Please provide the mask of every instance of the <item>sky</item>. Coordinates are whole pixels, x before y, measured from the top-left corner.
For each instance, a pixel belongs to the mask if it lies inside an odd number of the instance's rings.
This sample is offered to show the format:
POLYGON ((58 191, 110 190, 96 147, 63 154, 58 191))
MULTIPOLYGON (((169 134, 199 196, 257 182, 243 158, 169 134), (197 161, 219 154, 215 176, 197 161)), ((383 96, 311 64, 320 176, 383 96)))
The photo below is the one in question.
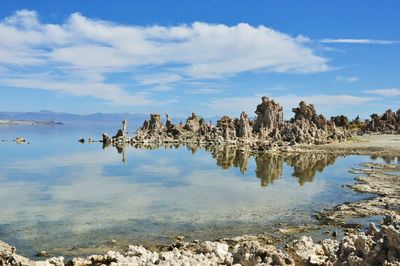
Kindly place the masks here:
POLYGON ((266 95, 283 105, 286 118, 291 117, 291 108, 296 107, 301 100, 314 104, 318 112, 327 116, 344 114, 353 119, 357 114, 366 119, 371 113, 382 113, 389 108, 397 111, 400 100, 400 1, 359 1, 355 0, 333 1, 223 1, 153 1, 132 1, 48 0, 34 1, 0 0, 0 111, 32 111, 45 110, 86 114, 97 112, 168 113, 174 116, 186 116, 192 112, 208 117, 226 114, 236 116, 243 110, 252 115, 262 96, 266 95))

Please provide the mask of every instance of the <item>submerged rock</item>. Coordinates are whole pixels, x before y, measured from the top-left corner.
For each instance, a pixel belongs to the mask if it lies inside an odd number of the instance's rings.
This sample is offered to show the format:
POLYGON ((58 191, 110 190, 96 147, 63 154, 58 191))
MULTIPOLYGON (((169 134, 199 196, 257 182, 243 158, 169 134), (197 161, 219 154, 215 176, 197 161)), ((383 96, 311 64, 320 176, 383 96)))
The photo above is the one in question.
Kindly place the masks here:
POLYGON ((21 137, 17 137, 14 141, 18 144, 22 144, 26 142, 25 138, 21 137))

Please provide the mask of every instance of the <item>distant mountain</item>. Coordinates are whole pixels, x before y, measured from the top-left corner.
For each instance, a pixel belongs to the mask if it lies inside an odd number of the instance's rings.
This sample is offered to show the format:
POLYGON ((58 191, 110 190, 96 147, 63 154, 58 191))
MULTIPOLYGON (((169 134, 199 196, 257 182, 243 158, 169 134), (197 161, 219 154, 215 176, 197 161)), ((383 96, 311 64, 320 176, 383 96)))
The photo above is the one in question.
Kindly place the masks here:
POLYGON ((98 113, 79 115, 81 114, 63 113, 55 112, 44 110, 37 112, 0 112, 0 120, 15 120, 22 121, 20 120, 33 121, 52 121, 61 122, 65 124, 72 123, 114 123, 122 121, 124 119, 136 121, 142 121, 148 118, 148 115, 140 114, 118 113, 98 113))
MULTIPOLYGON (((89 124, 100 124, 108 123, 113 124, 120 123, 123 119, 127 119, 130 124, 140 125, 144 120, 149 119, 149 115, 147 114, 114 113, 102 113, 82 114, 78 114, 59 112, 54 112, 46 110, 42 110, 37 112, 0 112, 0 120, 23 121, 49 121, 60 122, 64 124, 78 124, 82 123, 89 124)), ((178 117, 172 117, 173 122, 177 124, 181 121, 184 123, 186 120, 186 118, 178 117)), ((206 118, 206 121, 212 120, 214 123, 217 119, 217 117, 206 118)))

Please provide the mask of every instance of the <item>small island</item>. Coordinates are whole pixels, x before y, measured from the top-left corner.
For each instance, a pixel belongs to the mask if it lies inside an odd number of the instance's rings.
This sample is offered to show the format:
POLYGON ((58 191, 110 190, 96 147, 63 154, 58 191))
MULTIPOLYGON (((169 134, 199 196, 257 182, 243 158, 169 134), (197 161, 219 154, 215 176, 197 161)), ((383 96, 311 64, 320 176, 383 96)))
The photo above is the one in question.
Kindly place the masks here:
POLYGON ((0 126, 2 125, 6 125, 10 126, 15 125, 22 125, 26 126, 33 125, 33 126, 40 125, 46 125, 50 126, 59 125, 65 125, 61 122, 51 121, 38 121, 20 120, 10 120, 6 119, 8 120, 0 120, 0 126))

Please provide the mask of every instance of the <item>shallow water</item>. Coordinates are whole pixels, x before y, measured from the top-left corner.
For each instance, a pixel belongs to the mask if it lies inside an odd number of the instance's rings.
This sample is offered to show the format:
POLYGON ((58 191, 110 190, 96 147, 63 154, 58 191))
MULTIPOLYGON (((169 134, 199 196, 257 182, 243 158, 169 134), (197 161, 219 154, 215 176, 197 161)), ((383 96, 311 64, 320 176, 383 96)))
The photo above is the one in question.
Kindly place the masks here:
POLYGON ((0 239, 17 247, 21 254, 32 257, 38 251, 45 250, 52 255, 81 255, 108 250, 107 241, 114 238, 121 247, 128 243, 155 244, 167 243, 180 234, 192 239, 211 239, 272 231, 277 223, 296 225, 315 223, 311 215, 318 211, 348 201, 352 201, 368 196, 350 191, 341 185, 353 182, 354 176, 347 171, 370 158, 361 156, 340 157, 333 155, 320 154, 284 156, 254 156, 233 147, 198 148, 194 147, 175 147, 151 149, 143 147, 126 147, 118 152, 114 147, 103 148, 101 143, 82 144, 77 141, 80 137, 98 138, 103 132, 116 127, 99 125, 82 127, 83 126, 24 126, 0 127, 0 139, 10 140, 20 135, 25 137, 30 144, 17 145, 14 141, 0 142, 0 239))

